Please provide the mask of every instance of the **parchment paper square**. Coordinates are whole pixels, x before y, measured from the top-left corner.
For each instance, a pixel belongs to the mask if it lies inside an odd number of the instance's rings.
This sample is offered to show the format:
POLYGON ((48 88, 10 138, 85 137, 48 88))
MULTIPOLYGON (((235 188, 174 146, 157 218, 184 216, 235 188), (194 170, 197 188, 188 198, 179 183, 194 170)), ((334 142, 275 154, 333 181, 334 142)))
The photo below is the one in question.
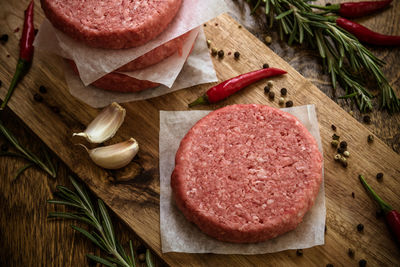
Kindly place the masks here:
MULTIPOLYGON (((294 230, 271 240, 259 243, 251 244, 236 244, 219 241, 204 234, 193 224, 189 222, 177 208, 172 198, 172 194, 170 184, 170 177, 174 167, 175 155, 181 140, 191 127, 200 119, 211 111, 160 111, 160 129, 159 140, 160 172, 160 226, 162 249, 162 253, 171 252, 202 253, 231 254, 258 254, 269 253, 291 249, 301 249, 324 244, 324 235, 326 211, 325 205, 324 182, 322 182, 320 190, 313 207, 305 216, 302 223, 294 230)), ((282 109, 292 114, 299 119, 316 139, 320 150, 322 153, 322 148, 317 118, 314 104, 282 109)))

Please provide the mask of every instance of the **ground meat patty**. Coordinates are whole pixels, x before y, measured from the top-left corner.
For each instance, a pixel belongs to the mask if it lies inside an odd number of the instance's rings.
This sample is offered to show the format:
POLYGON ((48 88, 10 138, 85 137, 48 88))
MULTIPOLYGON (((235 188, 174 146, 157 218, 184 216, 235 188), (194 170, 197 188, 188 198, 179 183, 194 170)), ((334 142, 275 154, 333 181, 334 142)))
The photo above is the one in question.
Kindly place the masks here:
MULTIPOLYGON (((92 85, 101 89, 110 91, 123 92, 129 93, 127 92, 137 92, 152 88, 159 86, 160 84, 145 80, 139 80, 129 76, 116 72, 112 72, 102 77, 91 84, 92 85)), ((75 64, 72 60, 68 60, 72 68, 76 74, 79 74, 78 70, 75 64)))
POLYGON ((238 243, 260 242, 277 236, 294 229, 301 222, 303 217, 313 204, 318 192, 322 179, 322 158, 315 140, 303 125, 293 116, 277 109, 261 105, 232 105, 215 111, 200 120, 184 137, 176 154, 175 167, 171 177, 171 184, 176 204, 188 220, 194 223, 205 233, 222 241, 238 243))
POLYGON ((177 13, 181 5, 182 0, 137 0, 127 1, 105 0, 100 1, 96 0, 41 0, 41 4, 46 16, 56 28, 73 38, 83 42, 90 46, 99 48, 114 49, 130 48, 142 45, 153 39, 163 31, 173 19, 177 13))
POLYGON ((168 57, 172 55, 176 52, 181 53, 183 45, 189 34, 189 32, 187 33, 167 42, 132 61, 119 68, 117 71, 123 72, 127 72, 145 68, 160 62, 168 57))

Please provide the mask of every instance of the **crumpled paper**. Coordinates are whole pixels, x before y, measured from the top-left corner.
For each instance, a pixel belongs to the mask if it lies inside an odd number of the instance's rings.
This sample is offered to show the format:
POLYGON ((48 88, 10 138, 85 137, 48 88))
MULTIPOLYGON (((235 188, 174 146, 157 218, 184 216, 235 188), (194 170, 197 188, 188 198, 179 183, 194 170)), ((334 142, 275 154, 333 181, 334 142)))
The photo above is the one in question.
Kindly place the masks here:
POLYGON ((116 50, 95 48, 89 47, 82 43, 71 38, 57 30, 56 34, 60 47, 69 58, 75 61, 83 83, 87 85, 118 68, 159 46, 197 27, 223 13, 228 11, 225 1, 205 0, 200 1, 194 0, 184 0, 181 7, 173 21, 168 25, 167 29, 156 38, 142 46, 133 48, 116 50))
MULTIPOLYGON (((206 115, 211 111, 160 111, 159 155, 160 159, 160 226, 162 249, 162 253, 173 252, 199 253, 234 254, 259 254, 276 252, 291 249, 302 249, 324 244, 324 235, 326 211, 325 202, 324 183, 322 182, 320 190, 313 206, 308 213, 304 216, 303 221, 296 229, 278 237, 264 242, 252 244, 236 244, 219 241, 204 234, 193 224, 186 220, 183 214, 176 207, 172 198, 172 191, 170 185, 170 177, 174 167, 175 155, 181 140, 192 126, 200 119, 206 115)), ((301 121, 314 137, 317 141, 319 148, 322 154, 322 147, 316 113, 314 104, 282 109, 295 116, 301 121)))
POLYGON ((218 81, 210 56, 206 43, 206 39, 202 28, 199 33, 191 53, 184 64, 182 69, 171 88, 163 85, 136 93, 124 93, 108 91, 97 88, 93 86, 84 86, 78 76, 74 73, 70 67, 66 63, 64 68, 65 78, 71 94, 78 99, 93 107, 98 108, 106 106, 114 102, 121 103, 147 99, 160 96, 177 90, 200 84, 218 81))

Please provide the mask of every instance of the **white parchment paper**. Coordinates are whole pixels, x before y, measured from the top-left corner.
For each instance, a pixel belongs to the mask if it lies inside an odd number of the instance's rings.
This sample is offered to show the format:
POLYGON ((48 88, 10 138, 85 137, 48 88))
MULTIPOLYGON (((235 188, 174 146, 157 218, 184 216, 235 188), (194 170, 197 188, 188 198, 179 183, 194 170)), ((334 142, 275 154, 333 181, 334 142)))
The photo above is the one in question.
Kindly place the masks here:
MULTIPOLYGON (((172 86, 181 70, 192 48, 199 33, 202 29, 201 26, 190 31, 183 45, 181 53, 177 52, 173 55, 158 63, 147 68, 142 69, 130 72, 123 72, 123 74, 127 75, 140 80, 146 80, 162 84, 168 87, 172 86)), ((34 45, 38 49, 50 53, 61 56, 65 58, 72 59, 72 57, 70 53, 62 48, 63 46, 60 40, 56 36, 61 33, 51 25, 50 21, 44 20, 40 28, 38 35, 36 36, 34 45)), ((81 77, 85 76, 86 74, 79 73, 81 77)))
POLYGON ((206 43, 206 39, 203 30, 201 29, 196 40, 192 51, 184 64, 182 69, 171 88, 165 86, 161 86, 138 93, 122 93, 103 90, 92 86, 84 86, 79 78, 66 63, 64 69, 65 76, 70 93, 75 97, 93 107, 97 108, 106 106, 114 102, 122 103, 127 102, 147 99, 159 96, 181 89, 200 84, 218 81, 206 43))
MULTIPOLYGON (((68 56, 71 59, 75 61, 82 80, 85 85, 89 84, 103 76, 133 60, 153 49, 197 27, 219 15, 228 11, 227 7, 224 0, 184 0, 181 7, 173 21, 168 25, 167 29, 156 38, 142 46, 128 49, 122 49, 118 50, 93 48, 86 45, 71 38, 57 30, 55 32, 61 48, 68 56)), ((39 34, 36 38, 40 38, 39 34)))
MULTIPOLYGON (((271 240, 254 244, 236 244, 218 241, 202 233, 194 224, 190 223, 176 207, 172 198, 172 194, 170 184, 170 177, 174 167, 175 155, 181 140, 188 131, 198 120, 202 118, 211 111, 160 111, 159 155, 160 159, 160 226, 162 249, 162 253, 171 252, 200 253, 233 254, 256 254, 269 253, 292 249, 301 249, 324 244, 324 235, 326 211, 325 204, 324 182, 322 182, 320 190, 314 205, 309 212, 305 215, 302 223, 294 230, 271 240)), ((322 148, 317 117, 314 105, 308 105, 282 109, 292 114, 300 120, 315 138, 322 154, 322 148)))

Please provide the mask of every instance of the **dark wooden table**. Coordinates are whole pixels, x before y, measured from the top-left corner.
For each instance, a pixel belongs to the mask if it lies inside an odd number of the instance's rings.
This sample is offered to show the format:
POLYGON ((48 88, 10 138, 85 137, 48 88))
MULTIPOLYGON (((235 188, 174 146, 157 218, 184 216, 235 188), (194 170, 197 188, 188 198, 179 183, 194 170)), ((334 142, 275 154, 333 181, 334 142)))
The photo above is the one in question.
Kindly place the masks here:
MULTIPOLYGON (((34 168, 29 169, 14 182, 13 177, 17 169, 21 168, 25 163, 18 159, 1 157, 0 162, 0 206, 2 210, 0 214, 0 266, 85 266, 91 263, 86 260, 85 253, 91 253, 100 254, 99 250, 88 241, 69 227, 70 222, 57 220, 53 221, 46 218, 49 211, 55 210, 53 206, 46 204, 46 200, 52 198, 56 185, 72 186, 67 177, 70 172, 58 158, 59 172, 56 180, 51 179, 41 172, 34 168)), ((347 111, 353 111, 356 118, 361 121, 363 115, 358 112, 356 108, 342 100, 338 100, 337 96, 343 93, 340 88, 334 92, 329 81, 329 77, 323 74, 316 52, 299 47, 289 47, 283 42, 279 41, 275 30, 264 27, 261 17, 249 20, 249 16, 243 11, 247 6, 241 1, 227 1, 232 9, 231 14, 240 21, 253 33, 262 40, 267 34, 273 37, 271 48, 347 111)), ((373 121, 367 126, 372 131, 396 152, 400 154, 400 118, 398 114, 393 116, 375 109, 370 115, 373 121)), ((388 9, 377 15, 357 20, 368 27, 387 34, 400 35, 400 1, 394 1, 392 8, 388 9)), ((0 118, 8 128, 12 130, 19 140, 35 153, 40 154, 44 145, 10 110, 0 113, 0 118)), ((383 48, 369 47, 372 52, 387 63, 383 70, 392 85, 400 95, 400 66, 397 62, 400 58, 400 48, 383 48)), ((129 239, 135 240, 135 247, 142 247, 140 239, 125 225, 113 216, 113 222, 118 236, 125 245, 129 239)), ((6 17, 7 25, 0 25, 0 35, 6 33, 11 38, 19 38, 20 32, 13 32, 20 25, 15 25, 13 17, 6 17)), ((7 54, 18 48, 0 44, 0 61, 7 60, 7 54)), ((6 143, 4 138, 0 136, 0 145, 5 144, 12 147, 6 143)), ((160 259, 155 259, 157 266, 164 265, 160 259)), ((3 86, 8 86, 9 80, 3 82, 3 86)))

